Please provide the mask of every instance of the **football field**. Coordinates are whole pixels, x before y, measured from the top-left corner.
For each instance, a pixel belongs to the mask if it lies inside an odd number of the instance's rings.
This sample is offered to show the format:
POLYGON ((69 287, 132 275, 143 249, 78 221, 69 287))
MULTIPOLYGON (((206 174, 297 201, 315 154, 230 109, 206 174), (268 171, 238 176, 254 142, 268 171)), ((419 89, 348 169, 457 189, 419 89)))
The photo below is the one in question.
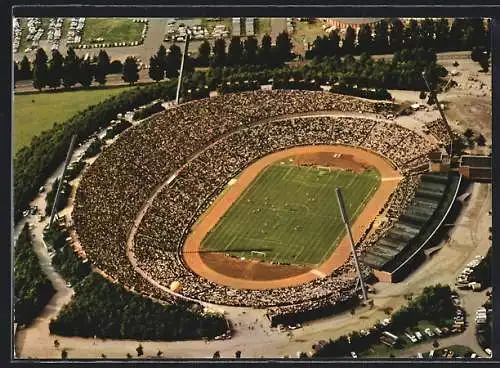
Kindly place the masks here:
POLYGON ((305 167, 288 164, 275 164, 266 168, 250 185, 226 213, 202 242, 202 251, 217 251, 248 259, 258 259, 283 264, 297 264, 313 266, 320 264, 331 254, 346 233, 340 215, 335 192, 336 186, 342 189, 347 210, 353 223, 380 184, 380 176, 374 169, 356 173, 340 170, 330 170, 313 167, 305 167))

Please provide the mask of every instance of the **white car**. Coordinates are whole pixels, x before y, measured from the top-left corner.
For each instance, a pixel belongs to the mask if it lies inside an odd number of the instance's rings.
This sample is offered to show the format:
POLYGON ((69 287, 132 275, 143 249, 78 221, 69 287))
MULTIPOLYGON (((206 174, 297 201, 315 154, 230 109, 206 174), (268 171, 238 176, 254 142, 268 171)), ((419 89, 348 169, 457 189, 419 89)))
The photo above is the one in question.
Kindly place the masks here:
POLYGON ((492 352, 490 348, 487 348, 483 350, 488 354, 488 355, 491 359, 492 355, 492 352))
POLYGON ((435 335, 430 328, 426 328, 424 331, 429 337, 433 337, 435 335))
POLYGON ((406 337, 413 343, 417 343, 418 342, 417 338, 413 335, 406 333, 405 332, 406 337))
POLYGON ((423 354, 419 352, 418 354, 417 352, 417 356, 419 359, 423 359, 423 354))
POLYGON ((438 336, 441 336, 443 333, 440 329, 436 327, 434 330, 438 336))
POLYGON ((358 357, 356 353, 357 352, 352 351, 351 354, 352 358, 357 359, 358 357))
POLYGON ((418 340, 422 340, 423 338, 422 333, 421 335, 420 331, 416 331, 415 334, 418 340))
POLYGON ((391 323, 390 319, 386 318, 388 319, 384 319, 382 322, 383 327, 384 326, 387 326, 391 323))

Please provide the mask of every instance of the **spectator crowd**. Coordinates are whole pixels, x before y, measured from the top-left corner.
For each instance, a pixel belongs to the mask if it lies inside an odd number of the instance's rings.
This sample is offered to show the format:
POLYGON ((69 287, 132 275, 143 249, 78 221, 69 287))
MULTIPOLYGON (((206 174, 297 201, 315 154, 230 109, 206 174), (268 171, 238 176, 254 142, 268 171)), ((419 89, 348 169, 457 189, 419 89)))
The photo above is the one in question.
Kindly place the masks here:
MULTIPOLYGON (((390 102, 377 102, 324 92, 289 90, 274 90, 228 94, 186 103, 152 117, 133 129, 126 130, 117 141, 105 149, 84 175, 77 191, 72 217, 80 242, 94 265, 116 281, 135 291, 169 302, 174 302, 171 295, 153 286, 135 271, 128 258, 126 244, 136 217, 153 192, 159 192, 142 219, 135 235, 133 253, 138 267, 166 288, 175 280, 182 285, 180 293, 189 297, 219 304, 268 308, 268 315, 287 314, 339 304, 357 295, 354 289, 356 281, 352 259, 331 274, 299 286, 265 290, 244 290, 223 286, 199 276, 185 265, 181 254, 183 243, 192 225, 233 177, 254 161, 273 152, 300 145, 331 144, 351 145, 371 150, 385 157, 405 176, 387 204, 390 216, 396 218, 411 199, 419 179, 412 169, 427 161, 427 156, 435 147, 418 134, 394 123, 379 122, 362 116, 362 114, 385 114, 398 108, 390 102), (359 117, 351 116, 310 116, 306 114, 321 111, 360 113, 359 117)), ((381 226, 381 231, 358 243, 358 253, 370 245, 385 228, 381 226)), ((372 271, 364 265, 362 273, 368 277, 372 271)))

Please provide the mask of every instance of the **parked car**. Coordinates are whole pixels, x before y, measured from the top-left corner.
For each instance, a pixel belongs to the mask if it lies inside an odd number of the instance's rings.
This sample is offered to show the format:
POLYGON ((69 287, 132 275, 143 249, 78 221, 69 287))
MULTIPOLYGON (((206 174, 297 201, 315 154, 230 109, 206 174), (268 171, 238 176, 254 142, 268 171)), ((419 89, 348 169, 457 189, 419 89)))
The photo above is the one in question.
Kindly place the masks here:
POLYGON ((356 353, 357 352, 352 351, 351 354, 352 358, 357 359, 358 357, 356 353))
POLYGON ((443 333, 437 326, 434 330, 438 336, 441 336, 443 333))
POLYGON ((417 356, 419 359, 423 359, 423 354, 419 352, 418 354, 417 352, 417 356))
POLYGON ((415 334, 418 340, 421 340, 419 341, 423 340, 423 337, 420 331, 416 331, 415 334))
POLYGON ((433 337, 435 335, 430 328, 426 328, 424 331, 429 337, 433 337))
POLYGON ((490 348, 485 348, 484 350, 488 355, 491 359, 492 356, 492 352, 490 348))

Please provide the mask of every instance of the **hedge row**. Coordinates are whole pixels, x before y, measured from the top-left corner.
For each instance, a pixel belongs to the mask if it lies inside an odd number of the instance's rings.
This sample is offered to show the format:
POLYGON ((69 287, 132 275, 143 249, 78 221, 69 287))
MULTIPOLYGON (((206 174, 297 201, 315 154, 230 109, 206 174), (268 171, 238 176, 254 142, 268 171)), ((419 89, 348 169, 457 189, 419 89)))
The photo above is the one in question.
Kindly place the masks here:
POLYGON ((156 113, 163 111, 164 109, 160 101, 149 105, 143 108, 142 108, 134 113, 133 118, 135 120, 141 120, 146 118, 156 113))

